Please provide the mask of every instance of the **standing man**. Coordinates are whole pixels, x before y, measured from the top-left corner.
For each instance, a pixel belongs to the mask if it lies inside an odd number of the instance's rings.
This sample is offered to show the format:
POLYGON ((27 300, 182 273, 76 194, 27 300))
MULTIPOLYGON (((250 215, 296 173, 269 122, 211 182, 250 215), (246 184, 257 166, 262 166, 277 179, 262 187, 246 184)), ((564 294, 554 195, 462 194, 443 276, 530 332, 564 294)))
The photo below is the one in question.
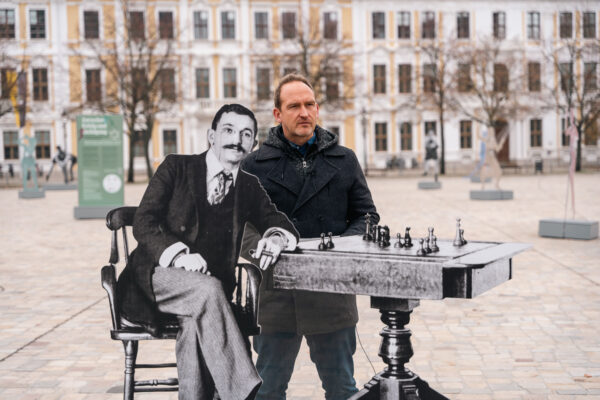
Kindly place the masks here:
POLYGON ((426 135, 425 148, 425 161, 423 177, 427 175, 429 170, 433 170, 434 175, 434 179, 437 183, 438 177, 438 172, 439 168, 438 163, 438 145, 436 140, 434 131, 430 130, 426 135))
POLYGON ((169 155, 159 167, 149 184, 134 218, 133 233, 139 245, 132 253, 128 264, 119 278, 118 291, 122 312, 126 319, 144 325, 151 333, 156 326, 158 312, 174 314, 178 317, 180 328, 176 344, 176 354, 179 383, 179 399, 212 399, 215 388, 222 399, 253 399, 261 382, 228 303, 232 296, 235 284, 234 266, 238 256, 245 224, 249 221, 262 235, 256 254, 263 269, 275 262, 282 249, 295 249, 298 235, 292 224, 271 202, 256 177, 239 170, 240 162, 251 150, 255 143, 257 128, 254 114, 240 104, 224 105, 215 116, 208 134, 210 149, 199 155, 169 155))
MULTIPOLYGON (((370 213, 374 224, 379 220, 369 189, 355 154, 349 149, 339 145, 337 136, 317 125, 319 108, 311 84, 302 75, 290 74, 283 77, 275 91, 273 115, 280 125, 271 129, 265 143, 242 162, 242 169, 258 177, 278 209, 287 215, 303 238, 316 238, 323 232, 335 235, 348 235, 363 234, 365 227, 365 214, 370 213)), ((356 348, 355 328, 358 318, 355 295, 348 295, 291 291, 263 290, 261 294, 259 320, 264 333, 254 338, 254 349, 258 353, 257 368, 263 381, 257 399, 285 399, 287 387, 302 340, 305 335, 309 347, 311 359, 316 365, 327 399, 346 399, 357 391, 354 376, 353 355, 356 348)))

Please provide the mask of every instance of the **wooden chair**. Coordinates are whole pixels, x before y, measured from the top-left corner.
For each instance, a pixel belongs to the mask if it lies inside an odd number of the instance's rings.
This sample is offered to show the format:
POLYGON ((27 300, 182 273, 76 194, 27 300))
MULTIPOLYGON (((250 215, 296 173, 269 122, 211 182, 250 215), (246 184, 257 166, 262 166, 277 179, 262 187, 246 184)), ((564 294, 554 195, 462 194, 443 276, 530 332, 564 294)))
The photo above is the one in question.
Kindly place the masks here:
MULTIPOLYGON (((101 279, 103 288, 107 291, 112 319, 111 339, 122 341, 125 353, 124 388, 124 400, 133 400, 135 392, 155 392, 178 391, 178 382, 177 378, 135 381, 135 368, 159 368, 176 367, 176 363, 152 364, 136 364, 139 340, 152 340, 175 339, 179 328, 177 318, 173 315, 163 314, 161 320, 161 327, 159 336, 153 336, 142 327, 125 320, 120 314, 118 305, 116 281, 116 266, 119 262, 118 230, 122 231, 122 246, 124 262, 128 263, 129 249, 126 228, 132 225, 137 207, 121 207, 112 210, 107 214, 106 221, 107 227, 112 231, 111 250, 109 264, 103 267, 101 271, 101 279)), ((259 267, 249 263, 245 263, 236 265, 237 283, 235 300, 232 304, 232 308, 241 331, 245 337, 260 334, 260 328, 258 321, 258 292, 262 276, 259 267), (242 289, 245 286, 245 299, 242 303, 242 289), (243 284, 243 275, 245 275, 245 285, 243 284)))

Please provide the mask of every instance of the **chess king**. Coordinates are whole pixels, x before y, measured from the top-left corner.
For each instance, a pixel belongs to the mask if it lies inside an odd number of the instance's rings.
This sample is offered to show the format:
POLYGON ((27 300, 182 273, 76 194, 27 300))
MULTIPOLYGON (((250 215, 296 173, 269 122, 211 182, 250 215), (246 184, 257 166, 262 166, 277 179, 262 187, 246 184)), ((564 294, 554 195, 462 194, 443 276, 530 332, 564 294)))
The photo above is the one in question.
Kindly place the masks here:
MULTIPOLYGON (((339 145, 337 136, 317 125, 319 108, 311 84, 302 75, 290 74, 282 78, 275 91, 273 114, 279 125, 271 129, 265 143, 243 161, 242 168, 258 177, 276 206, 290 218, 303 238, 318 238, 322 232, 337 235, 362 235, 365 230, 365 215, 369 212, 373 225, 380 221, 367 184, 355 154, 349 149, 339 145)), ((352 357, 356 347, 355 326, 358 320, 355 296, 312 292, 266 290, 261 284, 259 321, 264 333, 254 338, 254 348, 258 354, 257 368, 263 381, 257 399, 285 399, 287 388, 303 336, 307 340, 311 357, 317 368, 327 400, 346 399, 357 391, 352 357)))
POLYGON ((249 221, 262 235, 255 251, 262 269, 274 264, 281 250, 296 248, 298 234, 288 218, 273 205, 257 178, 239 169, 240 162, 256 144, 257 123, 253 113, 239 104, 224 105, 216 114, 208 134, 210 150, 198 155, 168 155, 149 183, 134 218, 133 233, 138 243, 118 281, 118 292, 124 318, 143 325, 152 333, 156 333, 157 312, 176 314, 181 327, 176 341, 176 354, 179 383, 179 399, 213 399, 215 388, 222 399, 253 399, 261 382, 229 305, 235 283, 234 264, 237 260, 245 225, 249 221))

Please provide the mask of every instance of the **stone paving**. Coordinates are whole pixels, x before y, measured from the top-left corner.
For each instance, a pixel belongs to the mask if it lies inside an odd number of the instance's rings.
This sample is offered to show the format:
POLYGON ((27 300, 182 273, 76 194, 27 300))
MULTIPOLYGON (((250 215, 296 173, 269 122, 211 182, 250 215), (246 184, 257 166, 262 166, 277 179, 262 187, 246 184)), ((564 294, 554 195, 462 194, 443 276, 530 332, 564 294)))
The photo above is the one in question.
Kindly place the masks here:
MULTIPOLYGON (((408 366, 436 389, 451 399, 600 399, 600 240, 582 241, 539 238, 537 232, 539 219, 563 217, 566 182, 565 174, 503 177, 502 188, 514 190, 514 201, 470 201, 467 191, 480 188, 462 177, 444 178, 442 190, 433 191, 417 190, 417 178, 370 178, 369 183, 383 221, 394 233, 409 224, 415 236, 424 234, 428 226, 435 226, 438 238, 454 238, 455 218, 461 216, 467 240, 512 241, 531 243, 534 248, 514 258, 513 279, 472 300, 448 299, 441 301, 425 301, 413 312, 410 325, 414 354, 408 366)), ((2 189, 0 195, 0 399, 121 399, 123 356, 122 345, 109 339, 110 317, 106 296, 100 285, 100 269, 108 260, 110 239, 102 220, 75 220, 72 213, 78 199, 75 191, 47 191, 45 199, 19 200, 16 189, 2 189)), ((361 343, 355 355, 356 380, 361 386, 384 365, 377 355, 382 324, 377 310, 370 309, 368 297, 359 297, 360 321, 358 327, 361 343)), ((316 372, 303 345, 289 389, 289 399, 304 400, 324 398, 316 372)), ((576 176, 577 219, 600 220, 600 173, 576 176)), ((141 343, 139 362, 174 360, 174 343, 141 343)), ((126 185, 126 205, 137 205, 145 188, 144 184, 126 185)), ((137 394, 135 399, 177 399, 175 394, 137 394)))

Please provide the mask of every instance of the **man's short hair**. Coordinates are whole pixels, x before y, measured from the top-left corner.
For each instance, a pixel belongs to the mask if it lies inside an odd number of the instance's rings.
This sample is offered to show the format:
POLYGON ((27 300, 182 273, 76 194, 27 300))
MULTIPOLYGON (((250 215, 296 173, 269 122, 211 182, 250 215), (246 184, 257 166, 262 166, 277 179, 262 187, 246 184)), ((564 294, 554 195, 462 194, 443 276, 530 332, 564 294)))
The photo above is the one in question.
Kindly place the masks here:
POLYGON ((232 112, 241 115, 246 115, 250 117, 254 125, 254 129, 253 133, 255 139, 257 134, 257 121, 253 112, 244 106, 240 104, 225 104, 218 110, 214 117, 212 121, 211 128, 216 131, 217 126, 221 118, 224 113, 232 112))
POLYGON ((300 74, 296 73, 291 73, 284 76, 279 82, 276 88, 274 96, 274 104, 275 108, 280 109, 281 105, 281 101, 280 94, 282 86, 286 84, 291 82, 298 81, 303 83, 309 87, 314 93, 314 90, 307 78, 300 74))

